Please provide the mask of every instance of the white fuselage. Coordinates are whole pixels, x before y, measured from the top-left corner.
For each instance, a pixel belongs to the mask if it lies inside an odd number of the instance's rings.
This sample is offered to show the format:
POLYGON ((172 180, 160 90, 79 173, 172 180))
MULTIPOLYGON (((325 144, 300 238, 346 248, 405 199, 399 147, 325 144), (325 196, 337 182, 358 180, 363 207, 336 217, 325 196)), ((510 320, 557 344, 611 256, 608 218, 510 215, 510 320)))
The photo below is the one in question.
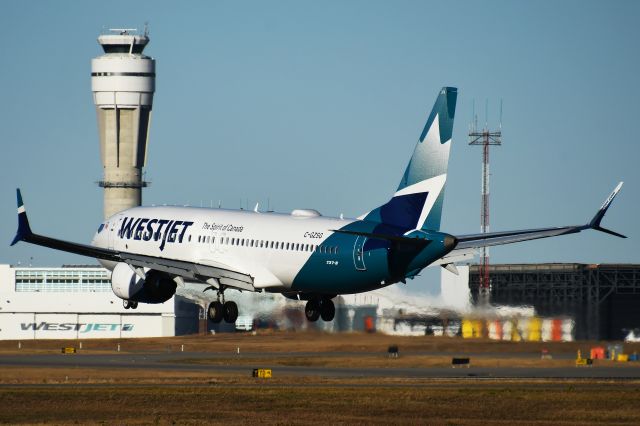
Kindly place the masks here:
MULTIPOLYGON (((264 213, 250 211, 184 207, 137 207, 119 213, 109 218, 95 235, 92 244, 99 247, 156 257, 205 264, 225 265, 233 269, 243 271, 254 278, 254 288, 286 291, 290 288, 299 271, 314 253, 325 258, 328 271, 340 266, 340 254, 338 247, 324 244, 328 237, 333 234, 332 230, 341 228, 355 220, 324 217, 303 210, 298 214, 264 213)), ((105 267, 112 269, 115 262, 100 261, 105 267)), ((354 265, 343 265, 352 268, 354 265)))

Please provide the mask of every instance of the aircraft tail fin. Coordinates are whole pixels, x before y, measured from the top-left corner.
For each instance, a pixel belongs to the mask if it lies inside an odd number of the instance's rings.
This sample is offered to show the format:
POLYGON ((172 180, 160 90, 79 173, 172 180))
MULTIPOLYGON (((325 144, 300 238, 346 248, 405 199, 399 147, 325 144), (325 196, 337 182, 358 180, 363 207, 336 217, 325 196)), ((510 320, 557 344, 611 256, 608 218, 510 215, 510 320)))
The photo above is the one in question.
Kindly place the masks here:
POLYGON ((457 89, 452 87, 443 87, 440 92, 429 116, 395 194, 389 202, 373 210, 361 218, 406 228, 439 231, 440 225, 444 193, 457 97, 457 89))

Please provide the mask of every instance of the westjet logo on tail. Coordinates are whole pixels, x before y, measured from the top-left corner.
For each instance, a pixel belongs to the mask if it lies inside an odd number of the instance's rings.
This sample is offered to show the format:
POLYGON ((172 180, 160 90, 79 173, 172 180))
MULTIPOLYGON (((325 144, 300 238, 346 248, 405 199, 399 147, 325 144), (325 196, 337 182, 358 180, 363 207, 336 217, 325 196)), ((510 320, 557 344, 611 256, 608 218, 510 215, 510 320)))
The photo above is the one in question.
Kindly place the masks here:
POLYGON ((167 242, 172 243, 176 242, 182 243, 186 231, 194 222, 189 221, 171 220, 164 219, 134 218, 125 217, 119 230, 118 235, 121 239, 149 241, 153 239, 153 241, 161 241, 159 248, 163 250, 167 242))

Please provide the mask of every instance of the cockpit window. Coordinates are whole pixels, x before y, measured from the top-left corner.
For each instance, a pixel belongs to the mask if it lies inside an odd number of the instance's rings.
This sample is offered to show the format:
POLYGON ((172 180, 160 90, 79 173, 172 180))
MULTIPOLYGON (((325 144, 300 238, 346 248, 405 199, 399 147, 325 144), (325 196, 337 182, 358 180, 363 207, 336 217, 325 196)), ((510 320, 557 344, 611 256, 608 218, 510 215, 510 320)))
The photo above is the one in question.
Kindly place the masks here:
POLYGON ((100 224, 98 228, 98 231, 97 232, 99 233, 103 230, 104 226, 104 224, 100 224))

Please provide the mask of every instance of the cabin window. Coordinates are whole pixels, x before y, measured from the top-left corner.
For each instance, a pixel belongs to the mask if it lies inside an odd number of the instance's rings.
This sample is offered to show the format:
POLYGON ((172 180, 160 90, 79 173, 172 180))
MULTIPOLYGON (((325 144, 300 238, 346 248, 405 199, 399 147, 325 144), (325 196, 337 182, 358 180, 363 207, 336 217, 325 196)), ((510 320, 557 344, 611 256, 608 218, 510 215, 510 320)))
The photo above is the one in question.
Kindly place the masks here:
POLYGON ((201 240, 201 236, 198 236, 198 241, 200 244, 201 240))
POLYGON ((211 243, 214 244, 215 240, 215 236, 214 235, 211 239, 211 243))
POLYGON ((191 235, 189 235, 188 240, 188 242, 191 242, 191 235))

